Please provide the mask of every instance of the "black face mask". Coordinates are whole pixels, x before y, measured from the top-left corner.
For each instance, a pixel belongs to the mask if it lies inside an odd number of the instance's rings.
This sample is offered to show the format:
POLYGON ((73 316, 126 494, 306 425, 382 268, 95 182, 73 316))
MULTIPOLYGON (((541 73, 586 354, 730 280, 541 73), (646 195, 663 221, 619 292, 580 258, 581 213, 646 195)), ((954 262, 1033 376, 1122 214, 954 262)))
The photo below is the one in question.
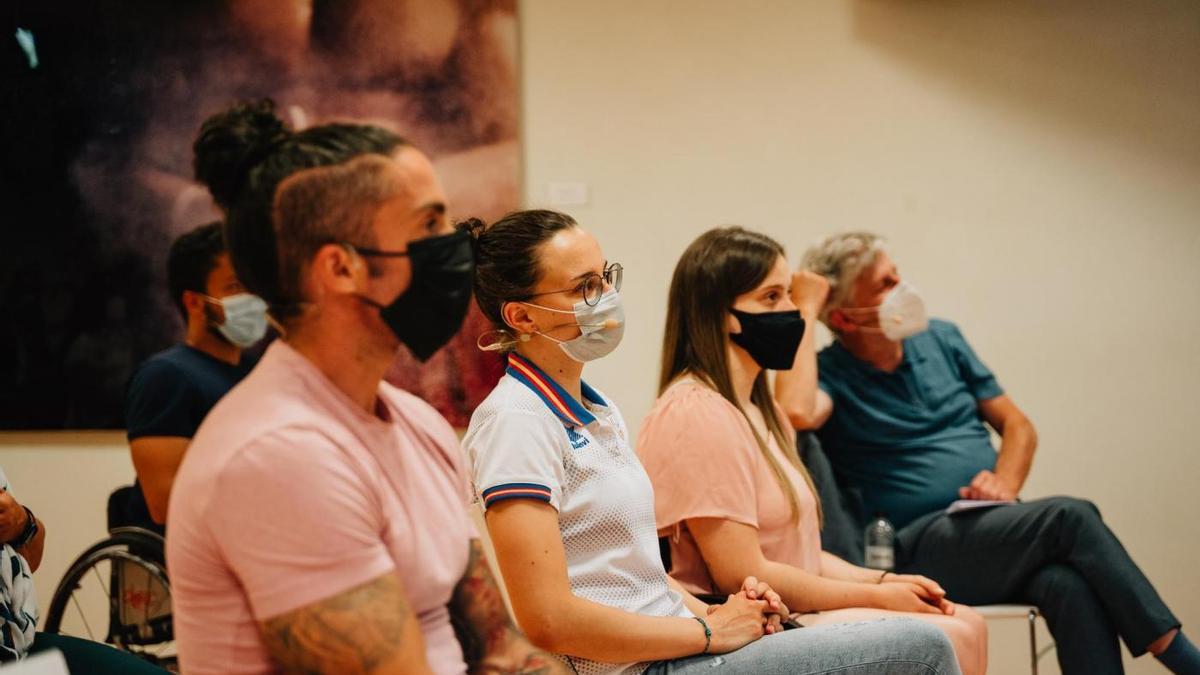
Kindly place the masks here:
POLYGON ((794 359, 805 331, 806 323, 798 310, 774 312, 750 313, 730 308, 731 313, 740 321, 742 332, 730 335, 730 339, 736 344, 746 350, 761 368, 773 370, 788 370, 793 367, 794 359))
POLYGON ((356 248, 360 255, 397 257, 406 255, 411 260, 412 274, 409 288, 386 307, 364 297, 366 302, 379 308, 382 319, 400 341, 404 343, 421 362, 426 361, 452 338, 460 329, 470 303, 475 262, 469 232, 461 231, 450 234, 411 242, 406 252, 387 252, 356 248))

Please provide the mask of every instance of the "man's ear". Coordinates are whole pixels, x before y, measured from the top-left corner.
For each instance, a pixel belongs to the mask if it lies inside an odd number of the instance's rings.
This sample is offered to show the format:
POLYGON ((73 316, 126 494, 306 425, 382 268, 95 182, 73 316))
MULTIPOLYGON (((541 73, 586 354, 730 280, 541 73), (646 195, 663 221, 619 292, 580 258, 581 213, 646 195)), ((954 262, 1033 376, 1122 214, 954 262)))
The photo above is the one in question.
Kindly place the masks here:
POLYGON ((515 336, 534 333, 537 329, 536 323, 530 315, 525 305, 519 302, 511 301, 504 303, 501 308, 501 317, 515 336))
POLYGON ((850 320, 841 309, 833 309, 828 314, 828 326, 834 331, 840 333, 852 333, 858 330, 858 326, 850 320))
POLYGON ((203 294, 189 290, 184 290, 181 296, 181 300, 186 311, 189 317, 194 316, 198 314, 202 316, 205 311, 208 302, 203 294))
POLYGON ((331 243, 323 246, 314 254, 307 271, 310 282, 318 294, 328 291, 340 294, 349 294, 360 292, 366 288, 368 273, 366 261, 346 246, 331 243))

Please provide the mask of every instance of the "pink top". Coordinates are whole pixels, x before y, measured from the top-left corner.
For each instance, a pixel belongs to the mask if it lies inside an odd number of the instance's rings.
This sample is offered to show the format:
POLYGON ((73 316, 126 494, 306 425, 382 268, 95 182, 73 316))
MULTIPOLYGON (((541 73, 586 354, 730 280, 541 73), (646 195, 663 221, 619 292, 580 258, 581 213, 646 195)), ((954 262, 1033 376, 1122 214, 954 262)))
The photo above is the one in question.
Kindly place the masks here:
POLYGON ((453 430, 429 405, 385 383, 379 387, 377 417, 359 408, 309 361, 282 341, 276 341, 249 375, 214 407, 192 441, 171 492, 167 552, 173 597, 175 633, 183 669, 189 673, 275 673, 260 638, 256 623, 330 597, 391 572, 398 575, 422 629, 428 661, 437 673, 463 673, 466 668, 445 607, 465 571, 474 530, 465 510, 470 491, 453 430))
POLYGON ((758 529, 760 546, 766 558, 819 574, 821 549, 816 500, 800 472, 788 461, 772 436, 767 437, 768 446, 798 495, 800 522, 792 522, 788 500, 754 438, 753 431, 742 413, 713 389, 695 380, 683 379, 663 392, 644 421, 638 440, 638 453, 654 485, 656 521, 660 534, 671 538, 672 576, 692 593, 716 593, 712 578, 685 521, 694 518, 722 518, 749 525, 758 529))

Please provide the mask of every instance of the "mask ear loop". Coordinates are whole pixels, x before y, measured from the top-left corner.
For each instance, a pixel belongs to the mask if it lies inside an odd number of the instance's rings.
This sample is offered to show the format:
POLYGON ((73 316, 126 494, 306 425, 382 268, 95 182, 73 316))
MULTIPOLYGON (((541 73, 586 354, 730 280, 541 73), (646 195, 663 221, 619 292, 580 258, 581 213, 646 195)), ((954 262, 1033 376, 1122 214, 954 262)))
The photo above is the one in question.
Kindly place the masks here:
POLYGON ((508 329, 495 329, 481 334, 477 339, 477 348, 482 351, 489 352, 498 352, 511 351, 521 342, 527 342, 531 339, 529 334, 522 334, 517 338, 508 329), (496 338, 491 340, 488 338, 496 338))

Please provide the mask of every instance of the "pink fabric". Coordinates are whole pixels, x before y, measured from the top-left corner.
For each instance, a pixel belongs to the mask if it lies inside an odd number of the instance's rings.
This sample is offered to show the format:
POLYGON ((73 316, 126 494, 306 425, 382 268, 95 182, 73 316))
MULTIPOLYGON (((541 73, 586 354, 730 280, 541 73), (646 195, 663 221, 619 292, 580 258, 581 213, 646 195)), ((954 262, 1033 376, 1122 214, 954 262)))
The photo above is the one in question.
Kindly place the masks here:
POLYGON ((758 445, 748 422, 739 410, 711 388, 694 380, 684 380, 665 390, 644 421, 638 440, 638 453, 654 485, 656 522, 660 535, 671 536, 672 576, 693 593, 717 592, 695 542, 683 521, 694 518, 722 518, 757 527, 761 549, 768 560, 789 564, 815 574, 820 572, 820 539, 816 500, 800 472, 786 459, 774 438, 768 435, 768 446, 799 496, 800 522, 791 521, 789 503, 758 445))
POLYGON ((391 571, 397 574, 422 628, 427 656, 436 673, 462 673, 466 667, 445 606, 465 569, 474 528, 464 510, 471 493, 453 430, 429 405, 387 384, 380 385, 378 417, 361 410, 310 362, 282 341, 275 341, 251 374, 216 405, 196 434, 174 484, 170 501, 167 555, 172 586, 177 641, 183 667, 187 673, 254 673, 275 672, 258 635, 258 622, 342 593, 391 571))

